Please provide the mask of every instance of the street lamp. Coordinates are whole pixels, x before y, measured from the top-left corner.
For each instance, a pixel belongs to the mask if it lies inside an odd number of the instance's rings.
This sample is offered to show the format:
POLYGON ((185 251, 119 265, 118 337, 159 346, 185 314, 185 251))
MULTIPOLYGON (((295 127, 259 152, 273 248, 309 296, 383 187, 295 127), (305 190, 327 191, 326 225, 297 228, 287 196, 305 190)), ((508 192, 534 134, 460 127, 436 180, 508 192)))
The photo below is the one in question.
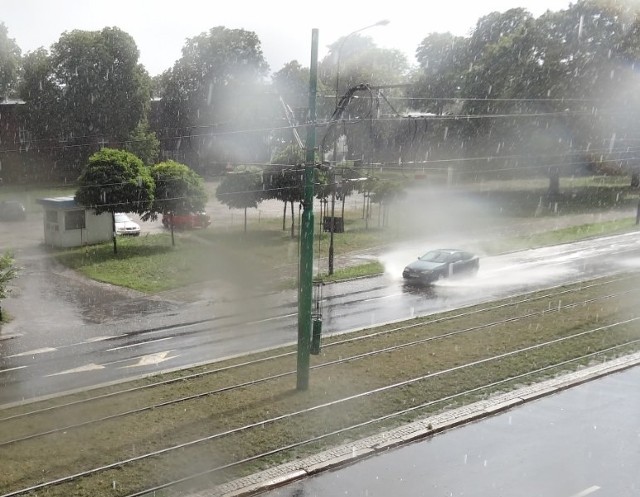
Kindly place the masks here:
MULTIPOLYGON (((389 25, 389 20, 384 19, 375 23, 356 30, 343 37, 341 42, 337 50, 336 73, 335 98, 335 109, 338 110, 339 100, 339 86, 340 64, 342 49, 349 38, 354 35, 360 32, 373 27, 389 25)), ((332 275, 334 271, 334 242, 335 220, 335 200, 336 180, 334 171, 332 175, 332 181, 331 188, 332 192, 331 213, 331 217, 329 226, 330 234, 330 238, 328 260, 328 274, 332 275)), ((335 165, 337 165, 337 135, 334 139, 333 153, 335 165)))

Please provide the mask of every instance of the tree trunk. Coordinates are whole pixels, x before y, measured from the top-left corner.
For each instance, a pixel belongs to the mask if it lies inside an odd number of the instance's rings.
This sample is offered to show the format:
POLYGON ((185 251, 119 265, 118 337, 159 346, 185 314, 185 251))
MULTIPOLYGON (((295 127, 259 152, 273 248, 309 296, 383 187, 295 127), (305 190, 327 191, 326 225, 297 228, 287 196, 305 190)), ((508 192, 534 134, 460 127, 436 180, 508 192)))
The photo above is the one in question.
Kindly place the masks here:
POLYGON ((555 197, 559 195, 560 190, 559 185, 560 171, 558 167, 552 167, 549 172, 549 194, 551 197, 555 197))
POLYGON ((113 248, 113 253, 117 255, 117 243, 116 236, 115 217, 115 212, 112 212, 112 228, 113 248))
POLYGON ((295 238, 295 226, 294 207, 294 203, 292 200, 290 204, 291 214, 291 238, 295 238))
POLYGON ((285 231, 286 229, 286 213, 287 203, 285 200, 284 204, 283 215, 283 221, 282 230, 285 231))
POLYGON ((244 231, 246 234, 247 230, 247 209, 245 206, 244 211, 244 231))

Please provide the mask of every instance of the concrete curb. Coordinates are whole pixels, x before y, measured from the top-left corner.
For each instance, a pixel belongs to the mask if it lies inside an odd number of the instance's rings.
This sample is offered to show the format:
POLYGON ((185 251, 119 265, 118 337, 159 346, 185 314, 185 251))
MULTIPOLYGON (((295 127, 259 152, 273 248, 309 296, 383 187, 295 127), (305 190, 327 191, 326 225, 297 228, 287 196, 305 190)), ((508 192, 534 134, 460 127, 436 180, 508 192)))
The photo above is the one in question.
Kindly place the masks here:
POLYGON ((333 448, 303 459, 297 460, 190 495, 193 497, 242 497, 282 486, 288 483, 328 470, 352 464, 390 449, 423 439, 453 428, 505 411, 525 403, 616 372, 631 368, 640 364, 640 353, 635 353, 601 364, 589 367, 555 378, 499 395, 465 406, 401 426, 392 430, 333 448))

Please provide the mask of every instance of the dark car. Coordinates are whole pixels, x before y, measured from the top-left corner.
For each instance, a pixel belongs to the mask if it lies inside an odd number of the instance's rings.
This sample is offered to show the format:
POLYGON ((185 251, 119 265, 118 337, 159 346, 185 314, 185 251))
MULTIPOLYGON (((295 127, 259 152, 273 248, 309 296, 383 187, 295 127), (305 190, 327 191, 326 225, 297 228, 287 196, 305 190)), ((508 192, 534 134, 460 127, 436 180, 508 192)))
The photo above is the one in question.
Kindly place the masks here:
POLYGON ((173 222, 174 229, 186 229, 205 228, 211 224, 210 216, 204 212, 194 212, 196 213, 180 214, 175 214, 169 213, 163 216, 162 223, 165 228, 170 228, 173 222))
POLYGON ((475 275, 479 268, 479 257, 469 252, 456 249, 437 249, 428 252, 404 268, 403 277, 409 283, 429 284, 444 278, 448 278, 463 275, 475 275))
POLYGON ((23 204, 18 201, 11 200, 0 202, 0 221, 18 221, 26 219, 26 210, 23 204))

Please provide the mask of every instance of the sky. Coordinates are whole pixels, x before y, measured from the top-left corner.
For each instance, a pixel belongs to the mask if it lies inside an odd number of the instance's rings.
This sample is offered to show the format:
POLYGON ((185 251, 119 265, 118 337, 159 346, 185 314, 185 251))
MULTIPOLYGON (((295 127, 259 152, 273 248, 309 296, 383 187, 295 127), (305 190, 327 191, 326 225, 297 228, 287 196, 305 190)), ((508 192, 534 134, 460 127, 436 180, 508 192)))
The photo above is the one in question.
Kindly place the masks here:
POLYGON ((434 32, 450 32, 456 35, 468 35, 480 17, 494 11, 503 12, 511 8, 524 7, 537 17, 548 10, 557 11, 566 9, 572 2, 567 0, 396 0, 386 3, 349 2, 344 0, 323 0, 316 2, 300 0, 181 0, 169 2, 162 0, 1 0, 0 19, 8 29, 9 37, 14 39, 24 53, 43 47, 48 49, 64 32, 76 29, 94 31, 115 25, 133 37, 140 52, 140 61, 152 76, 169 69, 180 56, 185 40, 217 26, 254 31, 260 40, 264 56, 273 73, 295 59, 303 66, 310 66, 312 29, 318 29, 320 61, 327 52, 327 46, 344 36, 383 20, 389 21, 387 25, 365 28, 360 34, 370 37, 378 47, 397 49, 405 53, 410 64, 415 64, 415 50, 427 35, 434 32), (393 8, 380 8, 382 4, 393 8))

